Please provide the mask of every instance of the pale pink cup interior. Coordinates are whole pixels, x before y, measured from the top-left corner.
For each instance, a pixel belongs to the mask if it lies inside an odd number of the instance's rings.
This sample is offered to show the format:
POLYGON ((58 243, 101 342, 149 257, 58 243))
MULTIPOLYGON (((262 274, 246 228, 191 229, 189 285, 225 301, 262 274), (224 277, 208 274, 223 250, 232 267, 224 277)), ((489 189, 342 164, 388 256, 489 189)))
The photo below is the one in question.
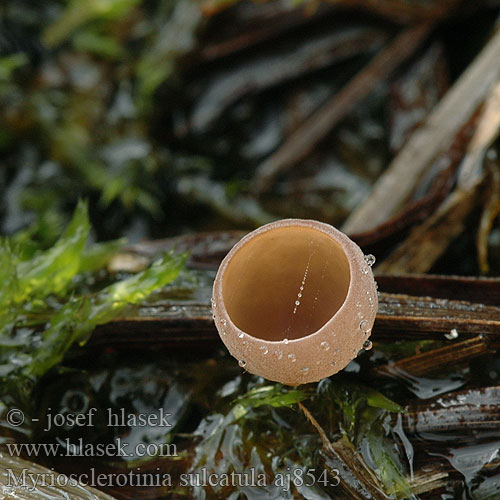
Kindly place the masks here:
POLYGON ((241 330, 254 337, 270 341, 281 341, 286 338, 291 340, 307 336, 317 331, 334 316, 346 299, 350 281, 349 262, 341 246, 328 235, 316 229, 302 226, 284 226, 260 233, 240 248, 230 261, 224 274, 223 287, 224 304, 231 321, 241 330))

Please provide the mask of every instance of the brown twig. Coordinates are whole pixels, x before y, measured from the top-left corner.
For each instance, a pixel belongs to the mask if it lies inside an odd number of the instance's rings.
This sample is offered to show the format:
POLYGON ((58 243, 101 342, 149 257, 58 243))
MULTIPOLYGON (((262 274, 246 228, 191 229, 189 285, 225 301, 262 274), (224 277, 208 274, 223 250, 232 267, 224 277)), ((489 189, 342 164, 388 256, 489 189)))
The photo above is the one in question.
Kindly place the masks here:
POLYGON ((500 29, 494 35, 479 55, 441 101, 424 125, 416 131, 382 176, 377 181, 371 194, 359 208, 353 212, 344 225, 343 230, 351 234, 366 231, 382 223, 399 211, 412 192, 416 182, 424 174, 438 154, 449 147, 457 133, 476 111, 483 102, 491 87, 497 79, 500 71, 500 29))
MULTIPOLYGON (((368 26, 345 22, 339 28, 327 32, 319 31, 299 43, 293 42, 294 50, 282 51, 277 47, 265 54, 249 56, 231 69, 222 70, 208 79, 202 93, 193 107, 189 121, 189 128, 200 133, 209 129, 221 116, 228 107, 250 94, 255 94, 267 89, 284 84, 303 75, 323 68, 370 51, 374 52, 385 43, 387 36, 386 31, 368 26)), ((193 195, 198 198, 215 197, 212 204, 225 195, 223 187, 205 180, 200 187, 200 181, 195 182, 193 195)), ((191 183, 179 187, 187 188, 191 183)), ((199 174, 193 179, 201 179, 199 174)))
POLYGON ((485 274, 489 271, 488 256, 488 238, 496 218, 500 212, 500 169, 498 164, 489 167, 489 177, 490 181, 486 197, 485 205, 482 213, 477 235, 476 243, 478 255, 478 262, 481 273, 485 274))
MULTIPOLYGON (((500 345, 500 307, 472 303, 465 301, 458 301, 381 293, 379 299, 379 310, 374 327, 373 340, 383 341, 429 339, 444 339, 443 335, 456 328, 461 339, 484 334, 493 348, 500 345)), ((208 344, 216 345, 219 340, 212 318, 208 296, 205 302, 192 302, 188 304, 177 304, 173 302, 163 301, 139 307, 130 307, 123 316, 96 328, 88 345, 111 345, 135 348, 152 348, 159 345, 168 346, 190 344, 193 349, 204 350, 208 344)), ((206 293, 210 295, 211 290, 207 288, 206 293)))
POLYGON ((376 500, 387 500, 388 497, 383 493, 383 490, 378 480, 374 474, 362 459, 360 454, 356 453, 351 443, 345 436, 338 440, 332 443, 319 423, 304 405, 299 402, 298 404, 306 417, 316 430, 320 436, 322 442, 326 469, 328 470, 337 469, 335 476, 344 490, 349 494, 349 498, 357 500, 362 500, 369 498, 376 500))
MULTIPOLYGON (((456 328, 462 340, 484 334, 491 347, 496 347, 500 340, 500 278, 485 278, 427 275, 405 275, 401 276, 381 275, 377 272, 376 276, 379 286, 379 312, 375 324, 373 339, 382 341, 400 339, 435 338, 443 340, 443 333, 447 333, 456 328)), ((193 349, 205 350, 208 345, 215 345, 220 341, 213 323, 210 305, 212 283, 207 274, 207 282, 197 284, 196 296, 187 301, 178 301, 175 289, 170 292, 166 290, 154 300, 140 306, 132 306, 123 312, 122 317, 99 327, 94 332, 88 345, 114 345, 149 348, 158 345, 165 346, 190 344, 193 349)), ((190 251, 189 267, 202 268, 215 271, 223 257, 244 232, 225 232, 201 233, 137 244, 126 249, 127 254, 136 252, 142 260, 144 256, 153 259, 156 254, 174 249, 178 251, 190 251)))
POLYGON ((428 297, 416 297, 405 295, 382 294, 379 298, 379 308, 374 329, 374 340, 390 339, 399 334, 403 338, 443 339, 443 335, 455 330, 459 336, 465 335, 467 337, 483 334, 492 342, 492 347, 496 347, 499 343, 500 323, 500 307, 455 300, 439 299, 428 297))
POLYGON ((451 393, 444 396, 439 396, 423 402, 419 401, 409 404, 403 416, 403 426, 408 433, 439 432, 463 431, 497 429, 500 422, 500 413, 499 409, 500 399, 500 387, 494 386, 451 393))
POLYGON ((201 63, 209 62, 232 55, 255 45, 275 39, 285 35, 294 29, 300 28, 334 11, 335 7, 323 3, 315 8, 313 12, 309 14, 303 7, 291 10, 289 5, 280 2, 265 5, 254 3, 248 5, 256 15, 252 17, 243 15, 240 17, 236 14, 231 22, 234 34, 221 40, 217 39, 202 44, 198 57, 201 63), (263 11, 261 15, 256 14, 263 11))
POLYGON ((373 12, 394 21, 405 22, 412 22, 432 19, 443 15, 455 2, 452 0, 440 0, 439 2, 425 3, 424 2, 414 3, 403 0, 330 0, 336 5, 357 8, 373 12))
POLYGON ((474 358, 492 351, 483 334, 469 339, 436 349, 433 349, 417 355, 406 357, 397 361, 375 367, 373 371, 377 375, 381 375, 397 377, 402 373, 414 376, 423 376, 443 369, 443 366, 451 366, 474 358))
POLYGON ((500 303, 500 278, 485 278, 454 276, 448 276, 424 274, 399 275, 399 276, 379 274, 377 271, 376 276, 377 282, 381 291, 389 294, 395 294, 408 295, 410 290, 413 296, 429 297, 468 302, 496 306, 500 303))
POLYGON ((427 22, 414 27, 408 28, 387 46, 383 49, 336 95, 324 106, 307 119, 288 139, 282 146, 259 166, 254 181, 254 191, 261 192, 267 189, 273 182, 279 174, 295 165, 309 155, 314 148, 349 112, 358 103, 363 99, 385 78, 411 56, 427 37, 434 23, 427 22))

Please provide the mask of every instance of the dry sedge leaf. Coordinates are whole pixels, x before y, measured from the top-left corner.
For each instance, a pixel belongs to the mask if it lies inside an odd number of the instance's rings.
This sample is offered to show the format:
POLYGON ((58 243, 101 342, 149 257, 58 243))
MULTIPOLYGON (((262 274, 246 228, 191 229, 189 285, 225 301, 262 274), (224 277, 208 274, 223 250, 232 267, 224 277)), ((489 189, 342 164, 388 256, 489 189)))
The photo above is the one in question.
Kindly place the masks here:
POLYGON ((398 212, 411 194, 417 181, 425 174, 435 158, 442 152, 447 150, 456 136, 477 110, 498 78, 500 70, 500 29, 475 60, 440 102, 423 126, 415 132, 401 151, 375 185, 369 197, 358 209, 353 212, 341 229, 349 234, 365 232, 383 223, 398 212))
POLYGON ((393 254, 378 266, 378 271, 388 273, 427 272, 438 258, 442 255, 450 243, 463 232, 466 217, 474 207, 479 189, 486 176, 483 163, 486 152, 497 136, 500 129, 500 80, 493 87, 486 101, 483 112, 479 120, 477 129, 472 138, 468 148, 467 154, 460 168, 457 187, 430 218, 422 224, 414 228, 405 242, 399 246, 393 254))
POLYGON ((482 274, 486 274, 489 270, 488 257, 488 238, 494 222, 500 211, 500 164, 490 166, 490 181, 488 186, 488 190, 486 194, 486 200, 479 226, 477 237, 477 247, 479 268, 482 274))

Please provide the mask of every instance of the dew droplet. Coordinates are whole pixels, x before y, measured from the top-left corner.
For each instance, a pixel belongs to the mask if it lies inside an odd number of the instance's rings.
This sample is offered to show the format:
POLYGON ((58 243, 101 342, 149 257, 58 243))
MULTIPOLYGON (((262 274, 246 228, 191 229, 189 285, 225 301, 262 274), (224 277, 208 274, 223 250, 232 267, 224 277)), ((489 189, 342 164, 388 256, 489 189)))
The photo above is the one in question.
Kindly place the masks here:
POLYGON ((268 350, 267 346, 260 346, 260 350, 262 351, 264 355, 268 354, 269 350, 268 350))
POLYGON ((364 266, 363 265, 362 272, 364 274, 368 274, 368 267, 364 266))
POLYGON ((240 367, 244 368, 246 365, 246 361, 244 360, 239 360, 238 364, 239 364, 240 367))
POLYGON ((222 332, 222 334, 225 335, 228 333, 226 331, 223 327, 222 332))
POLYGON ((302 293, 299 292, 297 296, 299 297, 297 298, 301 298, 302 297, 302 293))
POLYGON ((368 254, 364 256, 364 259, 367 265, 371 267, 375 264, 376 258, 372 254, 368 254))
POLYGON ((240 339, 244 337, 244 333, 242 332, 241 331, 238 335, 238 336, 240 339))
POLYGON ((298 300, 296 300, 295 303, 296 306, 299 306, 300 305, 300 301, 298 300))
POLYGON ((213 308, 215 309, 216 307, 216 303, 214 299, 211 299, 211 303, 212 307, 213 308))
POLYGON ((306 374, 309 370, 309 369, 308 367, 304 367, 301 369, 302 373, 306 374))
POLYGON ((373 345, 371 341, 370 340, 366 340, 363 345, 363 347, 365 350, 369 350, 372 349, 373 345))
POLYGON ((304 290, 304 286, 302 284, 300 287, 301 292, 302 291, 304 290))
POLYGON ((288 344, 289 343, 289 339, 288 338, 284 338, 283 342, 285 343, 283 344, 288 344))
POLYGON ((447 333, 444 335, 446 339, 451 340, 458 338, 459 334, 458 335, 458 331, 456 328, 452 328, 449 333, 447 333))
POLYGON ((336 361, 333 361, 329 364, 333 367, 335 367, 337 363, 336 361))
POLYGON ((340 352, 340 348, 336 348, 333 352, 335 353, 333 354, 338 354, 340 352))
POLYGON ((323 341, 320 345, 323 350, 328 351, 330 349, 330 345, 327 343, 329 342, 323 341))
POLYGON ((283 359, 282 358, 282 351, 278 350, 277 349, 274 353, 275 357, 279 360, 283 359))
POLYGON ((288 354, 288 359, 292 362, 296 362, 296 357, 293 353, 289 353, 291 354, 288 354))
POLYGON ((362 332, 366 334, 367 333, 370 331, 369 325, 368 321, 364 319, 364 320, 361 321, 359 327, 362 332))
POLYGON ((227 321, 223 318, 222 320, 221 318, 221 324, 225 327, 227 325, 227 321))

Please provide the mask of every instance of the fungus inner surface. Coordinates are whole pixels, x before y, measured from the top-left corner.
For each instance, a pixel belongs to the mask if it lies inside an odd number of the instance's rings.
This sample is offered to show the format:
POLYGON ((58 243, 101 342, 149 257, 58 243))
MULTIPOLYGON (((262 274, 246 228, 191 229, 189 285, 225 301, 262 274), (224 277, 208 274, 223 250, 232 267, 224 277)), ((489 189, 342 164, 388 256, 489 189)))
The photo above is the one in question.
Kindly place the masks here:
POLYGON ((350 283, 350 271, 348 259, 339 243, 322 231, 304 226, 285 226, 271 229, 259 234, 239 248, 230 261, 223 276, 223 297, 226 309, 232 321, 238 328, 252 336, 266 340, 278 341, 305 337, 321 328, 339 309, 345 301, 350 283))

